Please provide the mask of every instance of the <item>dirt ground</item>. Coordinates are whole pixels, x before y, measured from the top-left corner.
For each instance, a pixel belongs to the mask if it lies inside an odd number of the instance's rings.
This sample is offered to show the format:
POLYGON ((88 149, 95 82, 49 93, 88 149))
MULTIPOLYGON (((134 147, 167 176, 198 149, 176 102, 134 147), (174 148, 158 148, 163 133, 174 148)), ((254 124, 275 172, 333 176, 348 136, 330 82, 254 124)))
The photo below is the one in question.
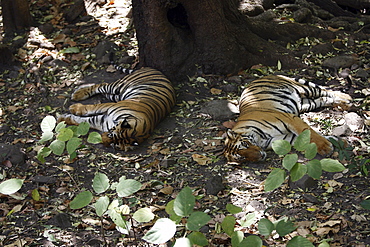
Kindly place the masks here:
MULTIPOLYGON (((273 221, 287 216, 299 227, 290 235, 285 238, 274 236, 264 239, 264 244, 271 246, 285 246, 286 240, 296 235, 305 236, 316 245, 326 240, 332 246, 370 246, 369 211, 361 207, 360 203, 370 195, 369 176, 362 165, 370 160, 368 131, 369 119, 369 76, 367 72, 370 65, 369 40, 358 40, 358 36, 338 32, 338 39, 325 42, 309 38, 290 44, 309 65, 306 69, 285 71, 258 65, 237 75, 226 77, 215 75, 195 75, 185 82, 174 82, 178 96, 174 110, 157 128, 150 138, 133 151, 123 152, 98 144, 88 144, 78 152, 78 158, 71 163, 65 156, 49 156, 43 165, 36 157, 41 134, 40 123, 45 116, 66 113, 71 103, 70 95, 77 86, 86 83, 112 82, 122 77, 121 73, 109 70, 105 50, 116 47, 119 62, 128 61, 135 63, 136 47, 133 29, 126 29, 130 24, 130 19, 125 16, 129 11, 129 5, 115 3, 111 5, 104 5, 94 13, 95 17, 88 17, 74 24, 66 23, 55 17, 34 29, 17 44, 16 63, 2 66, 0 81, 0 145, 11 145, 10 151, 5 155, 2 147, 1 179, 18 178, 25 179, 22 188, 15 196, 0 195, 1 246, 148 246, 141 238, 152 224, 135 224, 132 232, 127 235, 119 233, 108 217, 101 221, 91 206, 76 210, 69 209, 69 202, 83 189, 92 190, 92 180, 96 172, 106 173, 111 181, 117 181, 123 176, 137 180, 146 185, 132 197, 122 199, 132 208, 132 212, 141 207, 156 207, 160 209, 154 213, 160 217, 168 217, 163 208, 185 186, 192 187, 197 198, 196 210, 207 211, 213 220, 200 230, 207 236, 210 246, 231 246, 229 237, 217 231, 217 226, 227 214, 225 207, 229 202, 244 209, 236 216, 239 220, 249 213, 255 212, 255 221, 250 227, 242 229, 247 234, 257 234, 257 221, 266 217, 273 221), (278 72, 283 74, 303 77, 316 83, 349 93, 354 99, 354 105, 350 110, 349 118, 359 117, 358 121, 341 132, 347 112, 341 112, 335 109, 323 109, 317 112, 304 114, 303 118, 324 134, 340 133, 353 149, 349 153, 351 158, 341 161, 348 168, 342 173, 324 173, 321 179, 317 181, 306 178, 294 183, 287 181, 281 188, 267 193, 263 191, 263 182, 273 167, 281 167, 281 159, 270 151, 266 161, 252 164, 229 164, 221 154, 223 146, 223 135, 237 115, 230 112, 215 112, 212 104, 236 103, 245 84, 257 77, 278 72), (355 56, 353 63, 346 67, 336 67, 339 61, 334 61, 335 66, 322 66, 323 61, 330 65, 329 58, 344 57, 347 62, 355 56), (40 200, 34 200, 31 193, 36 189, 40 194, 40 200), (69 52, 64 49, 73 47, 78 48, 78 52, 69 52), (163 188, 172 188, 172 193, 163 193, 163 188)), ((82 103, 96 103, 106 101, 102 97, 96 96, 82 103)), ((173 246, 170 242, 161 246, 173 246)))

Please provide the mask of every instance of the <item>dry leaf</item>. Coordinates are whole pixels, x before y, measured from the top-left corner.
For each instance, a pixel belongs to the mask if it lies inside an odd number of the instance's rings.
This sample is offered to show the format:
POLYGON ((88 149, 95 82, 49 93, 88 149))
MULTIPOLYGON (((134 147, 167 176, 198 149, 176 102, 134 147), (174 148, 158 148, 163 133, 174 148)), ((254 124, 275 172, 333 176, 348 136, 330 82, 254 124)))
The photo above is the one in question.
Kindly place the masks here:
POLYGON ((172 186, 169 186, 162 188, 159 192, 167 195, 172 194, 174 189, 173 188, 172 186))
POLYGON ((211 94, 215 95, 219 95, 223 92, 222 91, 221 89, 211 88, 210 93, 211 91, 211 94))
POLYGON ((203 155, 197 154, 193 154, 192 156, 193 160, 197 162, 200 165, 206 165, 210 163, 212 159, 207 157, 203 155))
POLYGON ((236 124, 236 122, 234 121, 226 121, 225 123, 224 121, 222 125, 227 128, 230 129, 232 129, 236 124))
POLYGON ((52 43, 56 43, 54 44, 59 43, 63 43, 65 41, 66 37, 66 35, 64 34, 60 34, 52 40, 52 43))

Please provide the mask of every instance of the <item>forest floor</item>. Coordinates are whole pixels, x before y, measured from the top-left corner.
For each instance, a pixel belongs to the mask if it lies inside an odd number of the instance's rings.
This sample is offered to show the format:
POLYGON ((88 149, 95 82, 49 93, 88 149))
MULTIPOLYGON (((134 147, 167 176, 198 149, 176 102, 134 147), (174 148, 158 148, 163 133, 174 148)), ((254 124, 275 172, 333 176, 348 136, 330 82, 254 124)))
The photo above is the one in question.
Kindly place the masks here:
MULTIPOLYGON (((118 182, 122 176, 140 181, 144 186, 132 196, 121 200, 133 211, 143 207, 156 208, 155 213, 158 217, 169 217, 163 207, 170 201, 186 186, 192 188, 197 199, 196 210, 206 212, 213 218, 202 230, 209 241, 209 246, 231 246, 230 238, 220 231, 220 224, 227 214, 225 207, 229 202, 244 209, 235 218, 242 219, 254 212, 252 223, 247 227, 237 226, 246 234, 258 234, 258 222, 262 217, 274 221, 287 217, 295 223, 297 229, 283 238, 275 235, 264 238, 264 245, 275 246, 284 246, 288 240, 297 235, 305 237, 316 245, 326 242, 333 246, 370 246, 370 212, 359 205, 370 195, 368 168, 370 142, 368 133, 369 117, 369 96, 370 40, 358 40, 357 36, 335 30, 338 34, 338 40, 325 41, 313 38, 304 38, 289 45, 296 50, 308 67, 304 69, 287 71, 259 65, 230 77, 215 75, 195 75, 185 82, 174 82, 178 94, 177 103, 173 111, 157 128, 150 138, 133 151, 123 152, 98 144, 87 144, 78 151, 78 158, 70 162, 67 155, 50 155, 43 164, 37 158, 37 152, 42 146, 39 142, 41 135, 40 123, 45 116, 65 113, 71 104, 70 95, 77 86, 86 83, 112 82, 124 75, 110 70, 105 51, 111 47, 116 47, 122 55, 120 61, 136 62, 137 46, 127 15, 130 6, 126 3, 110 3, 98 8, 93 17, 89 16, 76 23, 68 23, 51 11, 47 17, 41 10, 33 14, 43 16, 45 22, 37 28, 33 28, 27 37, 16 37, 13 41, 17 47, 16 64, 3 66, 0 81, 0 122, 1 180, 16 178, 24 179, 22 188, 13 195, 0 195, 0 246, 148 246, 141 238, 153 224, 134 224, 132 231, 127 235, 120 233, 108 217, 99 218, 92 206, 71 210, 68 205, 74 197, 83 190, 92 190, 92 181, 97 171, 106 174, 111 181, 118 182), (224 134, 237 118, 237 114, 223 110, 228 101, 235 104, 245 84, 260 76, 277 72, 291 76, 299 76, 324 86, 349 93, 354 98, 354 105, 349 112, 341 112, 335 109, 324 109, 301 116, 315 129, 326 135, 338 132, 349 144, 350 149, 338 151, 337 155, 345 152, 350 156, 340 161, 347 167, 343 173, 325 173, 320 180, 304 179, 294 183, 288 182, 272 192, 264 192, 264 181, 273 167, 281 167, 281 158, 269 151, 267 161, 257 163, 236 165, 228 163, 221 154, 224 134), (347 62, 346 67, 340 63, 343 59, 347 62), (348 119, 355 119, 351 125, 348 119)), ((99 95, 84 102, 97 103, 105 100, 99 95)), ((107 196, 115 198, 113 192, 107 196)))

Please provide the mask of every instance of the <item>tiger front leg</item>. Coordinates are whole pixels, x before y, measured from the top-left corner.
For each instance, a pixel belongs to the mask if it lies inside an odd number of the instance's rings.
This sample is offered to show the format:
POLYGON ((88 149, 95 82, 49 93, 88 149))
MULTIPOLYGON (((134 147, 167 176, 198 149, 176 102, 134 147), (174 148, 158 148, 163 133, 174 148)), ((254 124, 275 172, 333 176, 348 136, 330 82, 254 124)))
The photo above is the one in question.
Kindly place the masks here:
POLYGON ((297 135, 301 134, 304 130, 310 130, 310 141, 311 143, 315 143, 317 146, 318 153, 324 156, 329 155, 332 153, 333 148, 331 143, 324 137, 311 128, 308 124, 298 117, 294 117, 293 121, 292 122, 292 127, 294 131, 295 131, 297 135))
POLYGON ((72 114, 79 116, 89 116, 102 114, 106 114, 106 113, 111 106, 116 103, 112 103, 99 104, 91 105, 85 105, 78 103, 70 106, 69 109, 72 114))

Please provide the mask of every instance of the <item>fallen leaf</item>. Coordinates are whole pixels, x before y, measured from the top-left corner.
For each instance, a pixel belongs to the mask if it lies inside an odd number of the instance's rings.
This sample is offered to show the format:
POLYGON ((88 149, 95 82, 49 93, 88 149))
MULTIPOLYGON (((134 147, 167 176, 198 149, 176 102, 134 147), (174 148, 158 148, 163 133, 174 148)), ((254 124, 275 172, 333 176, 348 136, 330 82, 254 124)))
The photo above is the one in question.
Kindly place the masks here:
POLYGON ((192 156, 193 160, 197 162, 200 165, 206 165, 210 163, 212 159, 203 155, 197 154, 193 154, 192 156))
POLYGON ((222 91, 221 89, 211 88, 210 93, 211 91, 211 94, 215 95, 219 95, 223 92, 222 91))
POLYGON ((66 37, 66 35, 64 34, 60 34, 52 40, 52 43, 56 43, 54 44, 59 43, 63 43, 65 41, 66 37))
POLYGON ((234 121, 226 121, 225 123, 224 121, 222 125, 227 128, 230 129, 232 129, 236 124, 236 122, 234 121))
POLYGON ((174 189, 173 188, 172 186, 169 186, 162 188, 159 192, 167 195, 172 194, 174 189))

